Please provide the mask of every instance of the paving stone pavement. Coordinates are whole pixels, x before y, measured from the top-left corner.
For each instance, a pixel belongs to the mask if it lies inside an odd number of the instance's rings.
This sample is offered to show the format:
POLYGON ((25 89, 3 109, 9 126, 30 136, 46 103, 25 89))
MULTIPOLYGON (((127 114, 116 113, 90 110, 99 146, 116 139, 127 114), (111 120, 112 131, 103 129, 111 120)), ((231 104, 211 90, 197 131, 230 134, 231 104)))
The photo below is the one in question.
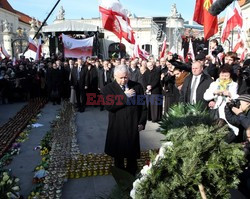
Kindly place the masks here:
MULTIPOLYGON (((87 107, 85 112, 81 113, 77 113, 76 121, 78 129, 77 130, 77 135, 80 151, 85 154, 90 152, 95 153, 103 153, 104 149, 107 128, 108 122, 108 111, 100 111, 98 107, 87 107)), ((69 199, 67 198, 78 199, 90 199, 108 195, 116 183, 112 176, 98 176, 96 177, 91 177, 83 178, 75 180, 70 180, 64 185, 63 192, 63 199, 69 199)), ((157 127, 158 129, 158 124, 150 122, 148 122, 145 130, 140 133, 141 149, 154 149, 160 147, 160 142, 164 137, 160 133, 156 132, 157 127)))
MULTIPOLYGON (((59 105, 54 106, 49 102, 41 111, 41 115, 37 122, 43 124, 44 126, 32 129, 28 140, 21 145, 21 153, 14 158, 8 168, 12 169, 13 174, 20 178, 21 188, 21 193, 26 199, 33 186, 32 184, 33 172, 32 172, 36 165, 40 163, 41 159, 39 152, 33 150, 35 146, 39 145, 40 141, 50 128, 50 122, 54 120, 61 106, 59 105)), ((98 107, 87 107, 85 112, 81 113, 77 113, 76 119, 77 129, 77 135, 80 151, 83 153, 103 153, 104 149, 105 140, 108 121, 108 112, 104 111, 100 112, 98 107)), ((72 179, 65 183, 63 190, 63 199, 93 199, 108 196, 110 192, 116 183, 112 176, 98 176, 94 177, 89 177, 78 179, 72 179)), ((145 131, 140 132, 141 150, 160 148, 161 140, 165 137, 155 130, 159 128, 157 123, 148 122, 145 131)), ((13 117, 26 103, 13 103, 15 104, 0 105, 0 126, 7 122, 9 118, 13 117)), ((232 191, 232 199, 245 199, 238 191, 232 191)))

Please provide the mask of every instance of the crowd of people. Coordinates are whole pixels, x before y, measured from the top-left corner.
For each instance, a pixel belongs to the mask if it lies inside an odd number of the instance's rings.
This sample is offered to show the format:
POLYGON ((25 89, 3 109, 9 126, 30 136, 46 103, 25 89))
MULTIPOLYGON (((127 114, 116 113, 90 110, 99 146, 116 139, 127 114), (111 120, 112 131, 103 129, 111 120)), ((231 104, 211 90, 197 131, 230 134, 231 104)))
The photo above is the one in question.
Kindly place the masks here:
MULTIPOLYGON (((156 61, 152 55, 147 61, 140 58, 129 59, 121 58, 105 60, 88 57, 84 62, 81 58, 77 59, 55 59, 49 58, 34 62, 28 59, 22 58, 14 64, 9 59, 4 59, 0 61, 0 95, 1 103, 11 103, 17 100, 27 100, 38 97, 47 97, 54 104, 60 104, 62 100, 70 100, 75 106, 79 112, 84 112, 88 104, 89 99, 87 99, 88 94, 104 95, 103 92, 107 92, 106 85, 110 85, 107 93, 116 93, 112 85, 113 81, 119 82, 127 97, 128 96, 138 95, 138 90, 149 99, 153 97, 157 96, 157 103, 153 100, 149 100, 147 104, 147 111, 142 112, 148 121, 157 122, 161 120, 163 114, 168 111, 169 107, 174 104, 179 102, 195 104, 199 102, 204 108, 209 110, 214 119, 219 119, 229 126, 230 133, 226 138, 227 143, 237 142, 244 143, 249 149, 245 149, 249 156, 250 144, 250 58, 243 61, 239 60, 237 53, 233 52, 223 52, 217 40, 210 40, 210 52, 207 56, 202 50, 198 52, 194 61, 190 57, 185 61, 175 54, 170 54, 156 61), (129 78, 129 84, 134 85, 136 89, 125 88, 125 82, 128 83, 129 78), (141 85, 142 92, 137 85, 141 85), (126 79, 117 80, 117 77, 126 79), (124 67, 128 68, 126 73, 124 67), (123 68, 119 69, 121 65, 123 68)), ((102 112, 105 107, 108 111, 112 111, 115 107, 105 106, 99 100, 100 104, 95 104, 102 112)), ((116 162, 118 166, 123 160, 117 159, 116 162)), ((142 130, 145 126, 145 119, 142 123, 142 130)), ((134 159, 130 163, 134 165, 134 159)))

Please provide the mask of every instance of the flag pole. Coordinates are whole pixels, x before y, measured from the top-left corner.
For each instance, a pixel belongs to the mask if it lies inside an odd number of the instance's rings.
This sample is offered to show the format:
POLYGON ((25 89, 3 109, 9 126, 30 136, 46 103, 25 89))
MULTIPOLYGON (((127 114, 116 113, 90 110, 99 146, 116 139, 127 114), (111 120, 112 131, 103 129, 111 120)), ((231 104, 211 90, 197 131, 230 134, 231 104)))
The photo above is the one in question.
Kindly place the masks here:
POLYGON ((234 30, 233 28, 232 33, 231 46, 231 52, 233 49, 233 40, 234 30))
MULTIPOLYGON (((44 20, 42 24, 37 31, 32 40, 34 40, 37 36, 42 28, 45 24, 47 20, 50 16, 58 4, 59 4, 60 0, 58 0, 50 12, 47 16, 45 20, 44 20)), ((28 49, 28 45, 23 53, 23 56, 28 49)))

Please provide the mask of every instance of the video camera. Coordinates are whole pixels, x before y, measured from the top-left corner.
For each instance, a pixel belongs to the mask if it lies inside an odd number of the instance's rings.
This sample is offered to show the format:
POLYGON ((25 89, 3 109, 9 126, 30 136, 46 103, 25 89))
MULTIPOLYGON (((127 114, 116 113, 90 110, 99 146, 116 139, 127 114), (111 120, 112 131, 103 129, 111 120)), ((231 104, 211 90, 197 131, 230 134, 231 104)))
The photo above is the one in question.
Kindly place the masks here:
POLYGON ((217 57, 218 54, 224 52, 224 50, 222 46, 223 45, 218 45, 215 50, 214 50, 211 52, 214 57, 217 57))
POLYGON ((239 108, 240 106, 240 100, 236 99, 235 100, 231 100, 231 101, 227 103, 227 106, 232 109, 234 107, 239 108))

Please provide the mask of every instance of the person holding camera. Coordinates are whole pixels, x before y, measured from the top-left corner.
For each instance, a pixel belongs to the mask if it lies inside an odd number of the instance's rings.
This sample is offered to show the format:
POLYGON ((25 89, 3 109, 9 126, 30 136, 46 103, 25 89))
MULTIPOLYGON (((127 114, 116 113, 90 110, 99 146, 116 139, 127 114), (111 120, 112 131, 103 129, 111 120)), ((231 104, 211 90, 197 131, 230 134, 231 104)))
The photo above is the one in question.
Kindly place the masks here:
POLYGON ((250 59, 248 59, 244 61, 243 66, 240 70, 239 78, 238 81, 239 85, 238 92, 240 94, 250 94, 250 59))
POLYGON ((238 98, 237 90, 238 84, 232 80, 232 71, 230 67, 226 66, 225 66, 220 69, 219 74, 219 78, 211 84, 204 94, 204 99, 209 102, 208 106, 212 112, 218 113, 218 115, 214 114, 213 116, 215 120, 219 118, 223 119, 227 122, 229 126, 234 132, 237 136, 239 129, 232 125, 226 120, 224 108, 229 100, 238 98))
POLYGON ((225 115, 227 120, 233 125, 237 126, 239 129, 239 135, 233 140, 236 142, 244 142, 248 140, 249 140, 250 136, 247 135, 246 130, 249 128, 250 124, 250 95, 248 94, 242 94, 244 95, 240 95, 238 99, 240 104, 240 105, 238 108, 237 103, 230 102, 232 103, 227 103, 227 106, 225 106, 225 115))
POLYGON ((245 156, 248 161, 248 162, 243 172, 239 177, 240 181, 240 183, 238 187, 238 190, 242 193, 248 198, 249 198, 250 194, 250 164, 249 166, 250 160, 250 95, 248 94, 242 94, 244 95, 240 95, 238 99, 240 103, 240 105, 238 108, 237 103, 233 102, 227 103, 227 106, 225 106, 225 111, 226 119, 231 123, 236 126, 240 128, 239 135, 236 137, 230 137, 230 135, 226 136, 230 139, 232 140, 226 140, 228 143, 233 142, 243 143, 243 150, 245 154, 245 156))

